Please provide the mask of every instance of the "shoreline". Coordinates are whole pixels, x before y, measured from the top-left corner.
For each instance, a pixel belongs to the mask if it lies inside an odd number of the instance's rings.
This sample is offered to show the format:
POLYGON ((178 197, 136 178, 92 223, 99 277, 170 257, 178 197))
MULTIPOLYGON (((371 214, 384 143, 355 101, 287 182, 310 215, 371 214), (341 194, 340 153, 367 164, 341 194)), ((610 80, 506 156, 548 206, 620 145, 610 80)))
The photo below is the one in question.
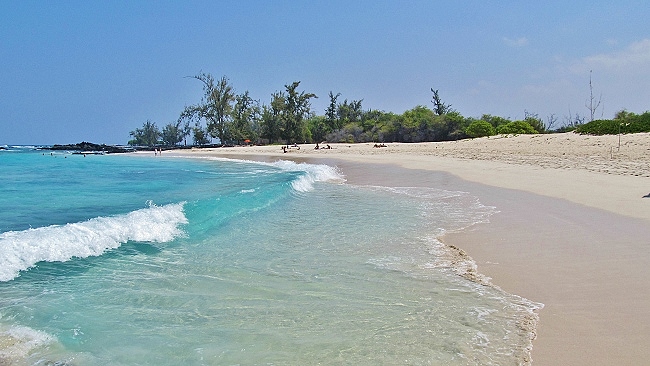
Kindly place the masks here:
POLYGON ((643 292, 650 284, 650 250, 644 244, 650 236, 650 198, 644 198, 650 190, 650 134, 624 135, 624 145, 618 150, 617 136, 584 136, 569 134, 486 138, 454 142, 410 144, 390 144, 385 148, 374 148, 372 144, 332 144, 332 150, 313 150, 313 145, 304 145, 301 149, 283 153, 279 146, 222 148, 210 150, 198 149, 179 152, 179 156, 214 156, 266 161, 282 159, 339 166, 350 183, 395 186, 423 186, 466 191, 478 197, 482 204, 494 206, 501 212, 490 217, 490 223, 477 225, 463 232, 448 233, 442 238, 445 243, 463 249, 477 264, 479 273, 492 278, 492 283, 506 291, 546 305, 538 314, 537 340, 533 341, 532 357, 534 365, 579 364, 636 364, 650 355, 644 344, 650 323, 646 316, 650 306, 650 294, 643 292))
POLYGON ((562 199, 626 216, 650 220, 650 137, 650 133, 623 135, 619 146, 619 137, 614 135, 598 136, 577 135, 571 132, 545 135, 494 136, 483 138, 445 142, 405 143, 391 143, 381 148, 374 148, 372 143, 348 144, 341 143, 331 144, 332 149, 313 150, 314 144, 304 144, 301 149, 292 148, 283 153, 280 145, 227 147, 217 148, 174 150, 167 152, 193 155, 201 154, 219 156, 257 156, 263 159, 313 160, 330 159, 396 165, 404 168, 447 172, 465 180, 498 187, 519 190, 562 199))

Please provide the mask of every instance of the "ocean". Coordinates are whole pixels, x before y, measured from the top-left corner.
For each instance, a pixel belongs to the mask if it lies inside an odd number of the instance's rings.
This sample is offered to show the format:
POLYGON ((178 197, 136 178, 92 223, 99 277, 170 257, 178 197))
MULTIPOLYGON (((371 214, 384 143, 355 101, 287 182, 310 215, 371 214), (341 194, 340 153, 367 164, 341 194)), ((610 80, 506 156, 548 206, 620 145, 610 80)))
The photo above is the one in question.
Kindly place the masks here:
POLYGON ((423 187, 358 186, 347 183, 343 174, 334 166, 278 161, 270 163, 212 158, 193 158, 146 154, 85 155, 40 150, 27 146, 7 146, 0 153, 0 365, 511 365, 528 364, 538 304, 500 290, 476 273, 474 263, 460 250, 445 246, 439 239, 446 232, 469 229, 475 224, 487 222, 499 208, 484 206, 471 193, 423 187))

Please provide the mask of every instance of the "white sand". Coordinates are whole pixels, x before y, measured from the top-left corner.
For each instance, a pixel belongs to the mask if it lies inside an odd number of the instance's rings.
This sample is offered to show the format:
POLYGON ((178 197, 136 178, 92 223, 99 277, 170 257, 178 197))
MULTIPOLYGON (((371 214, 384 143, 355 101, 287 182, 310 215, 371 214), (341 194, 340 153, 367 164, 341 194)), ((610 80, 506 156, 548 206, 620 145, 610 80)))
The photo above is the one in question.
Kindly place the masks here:
POLYGON ((650 218, 650 187, 650 134, 623 135, 619 136, 584 136, 566 133, 549 135, 503 136, 442 143, 392 144, 377 149, 371 144, 332 144, 329 150, 315 150, 313 144, 283 152, 279 146, 244 147, 186 150, 177 153, 264 159, 306 160, 340 165, 349 179, 366 183, 412 185, 448 185, 440 188, 467 190, 478 196, 482 203, 496 206, 501 212, 493 217, 490 224, 479 226, 468 232, 446 235, 445 241, 463 249, 477 261, 479 271, 493 278, 493 283, 508 291, 544 304, 532 355, 535 365, 623 365, 644 364, 650 357, 650 351, 646 345, 650 330, 650 218), (434 170, 450 173, 464 180, 432 179, 434 170))

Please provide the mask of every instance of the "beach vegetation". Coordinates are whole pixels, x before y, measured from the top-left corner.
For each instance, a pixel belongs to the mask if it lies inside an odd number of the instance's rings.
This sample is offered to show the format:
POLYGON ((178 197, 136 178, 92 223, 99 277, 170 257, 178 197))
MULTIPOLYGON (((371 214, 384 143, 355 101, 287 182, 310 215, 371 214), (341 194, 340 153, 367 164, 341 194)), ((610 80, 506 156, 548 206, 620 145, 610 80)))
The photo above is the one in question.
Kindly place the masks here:
POLYGON ((545 130, 546 132, 553 131, 558 121, 558 118, 556 114, 552 113, 547 117, 545 125, 545 130))
POLYGON ((153 146, 159 144, 159 140, 162 134, 155 122, 148 120, 144 122, 142 128, 137 128, 129 133, 134 139, 129 140, 128 144, 132 146, 153 146))
POLYGON ((192 134, 193 140, 195 145, 201 146, 209 144, 208 134, 206 130, 198 123, 196 123, 194 127, 192 129, 192 134))
POLYGON ((337 100, 341 93, 334 95, 332 91, 329 92, 330 103, 326 109, 325 114, 326 129, 327 133, 328 133, 341 128, 343 126, 339 124, 338 111, 338 107, 337 100))
POLYGON ((525 116, 524 121, 534 128, 533 129, 537 132, 535 133, 545 133, 546 131, 546 125, 544 121, 535 113, 531 113, 526 110, 525 109, 524 114, 525 116))
POLYGON ((262 109, 261 124, 261 129, 260 133, 262 138, 266 139, 270 143, 274 143, 280 141, 282 130, 282 116, 284 112, 284 108, 285 100, 283 92, 276 92, 271 95, 271 100, 270 105, 263 105, 262 109))
POLYGON ((646 132, 650 132, 650 110, 642 114, 637 114, 623 110, 618 112, 617 112, 614 119, 610 120, 601 119, 592 121, 578 126, 575 131, 581 134, 601 135, 610 134, 622 134, 646 132))
POLYGON ((314 142, 320 142, 325 141, 326 136, 329 130, 329 126, 328 125, 326 116, 315 116, 307 121, 307 128, 311 133, 311 137, 314 142))
POLYGON ((475 120, 466 128, 465 132, 469 137, 473 138, 491 136, 496 134, 496 130, 494 126, 487 121, 479 120, 475 120))
POLYGON ((241 144, 248 140, 248 142, 257 141, 260 135, 261 127, 262 111, 258 101, 253 100, 250 96, 248 91, 235 97, 235 103, 232 110, 232 123, 230 127, 230 137, 232 141, 241 144))
POLYGON ((452 111, 440 117, 442 123, 443 131, 442 129, 443 135, 441 140, 458 140, 463 139, 468 137, 464 132, 467 126, 471 123, 472 119, 466 118, 457 111, 452 111))
POLYGON ((439 90, 431 88, 431 92, 433 93, 432 100, 433 106, 434 104, 434 108, 433 110, 436 115, 440 116, 444 115, 453 111, 451 108, 451 104, 448 104, 444 103, 439 95, 439 90))
POLYGON ((363 113, 362 108, 362 100, 354 100, 350 102, 346 99, 344 102, 338 105, 337 109, 338 125, 346 125, 350 123, 356 123, 361 122, 361 118, 363 113))
POLYGON ((488 114, 483 114, 480 119, 481 120, 485 121, 491 124, 495 129, 504 124, 510 123, 511 121, 505 118, 488 114))
POLYGON ((188 131, 181 126, 181 121, 177 121, 176 123, 170 123, 163 127, 160 135, 162 140, 162 145, 172 146, 176 145, 183 141, 188 131))
POLYGON ((130 132, 134 138, 128 143, 144 145, 166 144, 174 146, 191 134, 195 145, 206 145, 216 138, 222 144, 254 144, 334 142, 352 143, 373 142, 422 142, 449 141, 500 134, 530 134, 574 131, 589 134, 612 134, 650 131, 650 112, 639 115, 623 110, 618 112, 613 120, 595 120, 583 123, 601 107, 600 99, 594 96, 590 77, 589 116, 582 116, 577 113, 564 118, 562 127, 555 128, 559 118, 553 113, 544 120, 537 114, 524 110, 524 119, 512 121, 508 118, 486 114, 478 118, 464 116, 442 100, 439 90, 432 88, 432 106, 418 105, 400 114, 374 109, 363 109, 363 99, 341 99, 342 94, 329 91, 329 104, 320 115, 311 108, 311 101, 318 97, 313 93, 299 90, 300 80, 285 85, 283 90, 272 93, 268 105, 252 99, 248 91, 236 95, 226 75, 216 80, 207 72, 191 77, 203 83, 203 97, 199 103, 185 107, 176 123, 165 126, 162 132, 149 120, 140 128, 130 132))
POLYGON ((501 125, 495 130, 499 134, 535 134, 539 132, 532 126, 526 121, 515 121, 505 124, 501 125))
POLYGON ((286 93, 283 98, 284 102, 282 117, 283 127, 282 132, 282 136, 287 144, 305 141, 307 137, 306 134, 306 127, 305 122, 311 111, 310 103, 310 99, 317 97, 316 94, 296 91, 301 81, 297 81, 290 84, 285 85, 286 93))
POLYGON ((197 105, 186 106, 180 118, 190 120, 200 120, 202 119, 206 121, 206 130, 212 138, 218 138, 223 145, 230 137, 230 130, 231 114, 236 96, 234 90, 227 77, 223 75, 217 82, 211 74, 202 72, 197 75, 190 77, 202 82, 204 94, 202 99, 197 105))
POLYGON ((581 115, 578 113, 572 114, 569 108, 569 114, 563 117, 563 125, 557 128, 553 129, 547 124, 547 129, 555 133, 562 133, 576 131, 577 127, 585 123, 586 117, 581 115))

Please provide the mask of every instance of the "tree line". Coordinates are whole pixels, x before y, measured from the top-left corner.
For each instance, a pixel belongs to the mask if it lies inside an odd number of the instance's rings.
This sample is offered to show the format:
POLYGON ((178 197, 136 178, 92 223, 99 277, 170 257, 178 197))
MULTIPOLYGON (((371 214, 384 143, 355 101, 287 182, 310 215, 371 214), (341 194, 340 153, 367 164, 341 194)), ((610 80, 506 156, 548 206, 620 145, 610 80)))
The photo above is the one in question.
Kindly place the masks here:
POLYGON ((218 81, 209 73, 201 73, 191 77, 203 83, 203 97, 199 103, 185 107, 177 121, 167 124, 161 131, 154 122, 146 121, 142 127, 129 132, 133 138, 128 144, 147 146, 160 145, 173 146, 186 141, 187 137, 191 136, 195 145, 208 145, 215 139, 222 145, 229 145, 247 143, 274 143, 280 141, 288 143, 312 141, 306 122, 315 116, 311 108, 310 99, 317 98, 315 94, 298 90, 300 81, 285 85, 285 90, 273 93, 269 105, 263 104, 251 98, 248 91, 237 95, 227 77, 223 75, 218 81))
MULTIPOLYGON (((169 123, 160 130, 154 122, 146 121, 141 127, 130 132, 132 139, 128 144, 143 146, 187 144, 187 138, 191 136, 194 145, 200 146, 212 144, 215 140, 221 145, 335 142, 417 142, 446 141, 503 134, 517 134, 559 132, 572 130, 584 124, 585 119, 577 114, 573 117, 565 117, 564 127, 554 129, 558 119, 554 114, 544 121, 537 114, 526 111, 522 120, 516 120, 485 114, 479 118, 465 117, 442 100, 439 91, 432 88, 432 107, 419 105, 401 114, 370 109, 364 110, 361 100, 340 100, 341 94, 329 92, 329 103, 323 114, 319 115, 311 108, 311 100, 318 97, 314 94, 299 90, 300 81, 285 85, 283 90, 272 93, 268 105, 252 99, 247 91, 237 95, 226 75, 217 80, 209 73, 201 73, 191 77, 203 84, 203 96, 197 104, 185 107, 175 122, 169 123)), ((615 119, 624 117, 635 119, 635 115, 621 110, 615 119)))

